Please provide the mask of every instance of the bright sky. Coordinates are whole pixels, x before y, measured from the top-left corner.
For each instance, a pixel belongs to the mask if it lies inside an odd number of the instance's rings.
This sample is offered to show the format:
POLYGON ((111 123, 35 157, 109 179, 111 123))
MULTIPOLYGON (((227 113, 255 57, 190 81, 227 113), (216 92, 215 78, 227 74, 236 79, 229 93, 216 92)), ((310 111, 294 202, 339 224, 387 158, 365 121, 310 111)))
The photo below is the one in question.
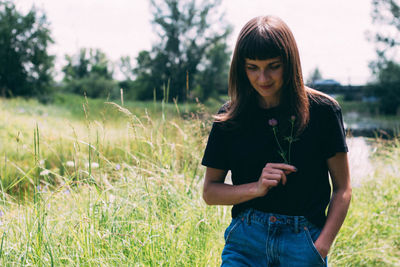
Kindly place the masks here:
MULTIPOLYGON (((371 0, 365 0, 254 0, 249 1, 237 0, 223 0, 221 8, 226 12, 226 20, 234 25, 234 31, 228 41, 232 49, 241 28, 247 21, 256 16, 270 14, 279 16, 287 23, 293 32, 299 48, 301 57, 304 76, 306 80, 314 68, 319 67, 323 77, 335 79, 343 84, 362 84, 370 79, 370 71, 367 63, 375 58, 374 45, 366 40, 366 32, 371 29, 371 0)), ((130 56, 134 59, 140 50, 150 50, 152 43, 156 40, 156 36, 150 23, 151 17, 148 0, 14 0, 19 10, 26 11, 34 4, 38 7, 44 9, 51 24, 51 28, 55 44, 50 51, 58 56, 56 70, 60 71, 60 67, 64 64, 64 54, 75 54, 82 47, 102 49, 113 62, 123 56, 130 56)))

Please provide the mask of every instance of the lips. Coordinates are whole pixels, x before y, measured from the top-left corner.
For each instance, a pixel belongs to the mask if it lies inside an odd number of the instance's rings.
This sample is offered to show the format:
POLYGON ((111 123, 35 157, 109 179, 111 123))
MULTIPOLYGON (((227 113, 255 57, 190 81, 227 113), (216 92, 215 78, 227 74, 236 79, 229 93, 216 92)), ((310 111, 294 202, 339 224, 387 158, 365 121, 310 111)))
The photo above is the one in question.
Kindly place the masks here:
POLYGON ((271 84, 267 85, 258 85, 263 89, 270 89, 273 85, 274 84, 271 84))

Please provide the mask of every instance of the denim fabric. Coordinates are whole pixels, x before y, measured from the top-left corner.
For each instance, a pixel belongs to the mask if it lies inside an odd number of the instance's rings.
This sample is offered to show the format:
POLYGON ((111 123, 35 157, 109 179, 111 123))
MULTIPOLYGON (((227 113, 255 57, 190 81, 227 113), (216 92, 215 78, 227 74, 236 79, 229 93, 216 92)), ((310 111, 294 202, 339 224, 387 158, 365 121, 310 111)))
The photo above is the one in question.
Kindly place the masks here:
POLYGON ((323 259, 318 252, 314 244, 320 233, 321 229, 309 222, 302 216, 289 216, 262 212, 254 209, 249 209, 234 218, 226 230, 224 236, 226 242, 222 254, 222 267, 234 266, 236 267, 243 266, 294 267, 302 267, 323 266, 327 267, 327 258, 323 259))

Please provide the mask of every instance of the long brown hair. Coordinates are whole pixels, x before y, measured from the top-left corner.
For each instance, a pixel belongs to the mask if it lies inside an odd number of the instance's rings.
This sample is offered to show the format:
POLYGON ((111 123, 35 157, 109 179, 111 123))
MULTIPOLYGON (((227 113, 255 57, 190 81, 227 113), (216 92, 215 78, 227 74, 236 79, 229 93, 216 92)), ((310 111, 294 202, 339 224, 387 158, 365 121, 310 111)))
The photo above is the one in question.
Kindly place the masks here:
POLYGON ((250 113, 254 105, 258 105, 257 93, 252 87, 247 77, 245 70, 245 58, 263 60, 277 57, 281 58, 284 67, 283 78, 284 81, 281 94, 279 106, 289 113, 296 116, 297 132, 300 133, 306 126, 309 120, 309 105, 308 94, 314 94, 311 90, 307 90, 304 85, 298 49, 293 35, 290 29, 280 18, 272 16, 264 16, 254 18, 247 23, 242 29, 237 40, 230 68, 228 93, 230 97, 230 101, 227 106, 226 112, 215 116, 216 121, 225 122, 232 124, 241 124, 250 113))

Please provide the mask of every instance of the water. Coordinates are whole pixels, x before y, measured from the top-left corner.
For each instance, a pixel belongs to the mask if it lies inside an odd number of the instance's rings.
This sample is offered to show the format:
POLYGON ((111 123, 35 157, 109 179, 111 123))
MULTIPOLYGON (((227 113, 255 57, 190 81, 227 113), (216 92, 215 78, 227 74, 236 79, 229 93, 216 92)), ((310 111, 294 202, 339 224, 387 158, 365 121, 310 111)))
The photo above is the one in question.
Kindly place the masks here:
POLYGON ((369 158, 371 152, 371 148, 363 137, 351 137, 347 138, 347 142, 349 150, 348 157, 349 157, 349 161, 351 180, 352 187, 359 187, 362 183, 371 178, 374 172, 374 167, 372 163, 369 158))
POLYGON ((377 137, 378 136, 385 139, 390 139, 394 137, 400 133, 400 119, 394 116, 378 117, 365 116, 357 112, 348 112, 343 114, 344 118, 344 126, 348 133, 352 136, 377 137))

